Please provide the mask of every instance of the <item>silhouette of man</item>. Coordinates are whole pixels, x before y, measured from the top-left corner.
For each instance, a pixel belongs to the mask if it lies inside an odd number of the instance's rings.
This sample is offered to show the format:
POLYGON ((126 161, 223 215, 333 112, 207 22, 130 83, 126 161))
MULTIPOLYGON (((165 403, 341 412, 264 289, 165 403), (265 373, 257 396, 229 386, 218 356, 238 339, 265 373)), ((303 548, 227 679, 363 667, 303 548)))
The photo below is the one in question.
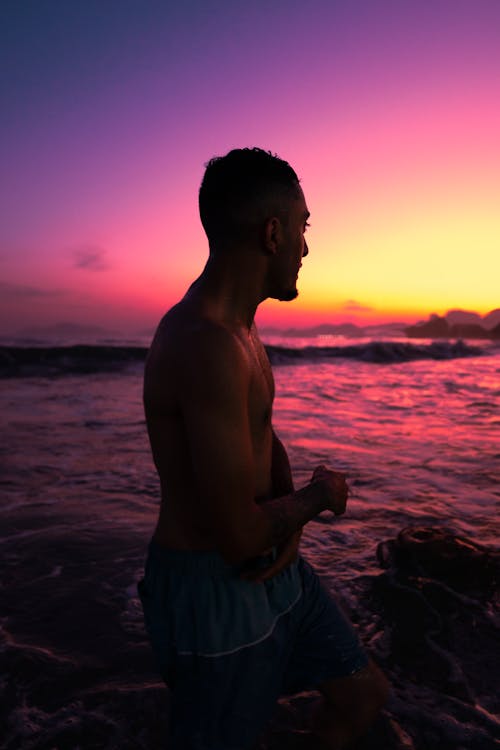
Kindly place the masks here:
POLYGON ((317 688, 325 699, 315 718, 315 730, 328 748, 342 748, 366 729, 386 701, 386 680, 364 653, 353 630, 308 563, 297 554, 302 526, 326 508, 338 515, 345 511, 348 491, 344 474, 319 465, 306 486, 295 491, 287 453, 271 425, 274 386, 272 370, 253 321, 258 306, 266 297, 286 301, 297 297, 297 275, 308 249, 305 237, 309 213, 297 175, 287 162, 258 148, 235 150, 208 163, 199 193, 200 217, 209 241, 209 258, 199 278, 160 322, 149 352, 144 379, 144 404, 152 452, 161 483, 162 499, 158 522, 148 552, 144 578, 139 585, 147 629, 164 679, 172 691, 170 749, 225 750, 254 746, 280 694, 317 688))

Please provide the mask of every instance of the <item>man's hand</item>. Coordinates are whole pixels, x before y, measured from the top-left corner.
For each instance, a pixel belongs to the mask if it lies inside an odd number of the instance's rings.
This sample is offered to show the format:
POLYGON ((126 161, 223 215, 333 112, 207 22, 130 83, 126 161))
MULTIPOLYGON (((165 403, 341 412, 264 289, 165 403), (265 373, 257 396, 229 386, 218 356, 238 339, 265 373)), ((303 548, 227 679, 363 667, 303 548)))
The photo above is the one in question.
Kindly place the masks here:
POLYGON ((262 582, 272 578, 295 561, 298 555, 298 551, 302 528, 289 537, 288 539, 279 546, 276 560, 268 568, 260 568, 243 571, 241 578, 249 581, 262 582))
POLYGON ((314 470, 311 483, 318 482, 322 482, 325 488, 325 492, 327 497, 327 509, 331 510, 336 516, 345 513, 348 494, 348 487, 346 481, 346 475, 343 473, 327 469, 324 465, 320 465, 314 470))

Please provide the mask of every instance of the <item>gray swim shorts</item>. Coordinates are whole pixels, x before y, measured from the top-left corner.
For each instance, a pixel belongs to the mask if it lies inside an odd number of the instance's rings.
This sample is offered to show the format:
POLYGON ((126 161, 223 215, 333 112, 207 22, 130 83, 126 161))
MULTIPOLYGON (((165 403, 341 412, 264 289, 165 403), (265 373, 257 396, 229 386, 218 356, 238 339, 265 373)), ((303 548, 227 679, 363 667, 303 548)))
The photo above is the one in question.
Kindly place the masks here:
MULTIPOLYGON (((149 548, 144 577, 139 584, 146 626, 162 676, 172 692, 169 750, 242 750, 254 744, 272 713, 279 696, 316 688, 325 680, 352 675, 367 665, 368 660, 353 629, 308 563, 301 558, 270 580, 260 583, 246 581, 240 578, 241 569, 227 564, 217 553, 170 550, 161 547, 152 541, 149 548)), ((271 561, 268 557, 258 559, 264 567, 271 561)))

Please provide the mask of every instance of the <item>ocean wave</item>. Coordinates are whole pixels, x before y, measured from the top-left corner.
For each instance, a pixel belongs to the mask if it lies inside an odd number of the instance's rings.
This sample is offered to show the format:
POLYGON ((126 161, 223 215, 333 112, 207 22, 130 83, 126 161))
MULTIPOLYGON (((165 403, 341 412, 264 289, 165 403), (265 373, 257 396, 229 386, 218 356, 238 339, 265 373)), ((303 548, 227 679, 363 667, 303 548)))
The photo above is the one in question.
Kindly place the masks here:
POLYGON ((271 362, 275 365, 336 359, 351 359, 378 364, 403 363, 421 359, 442 360, 476 356, 480 356, 486 353, 485 349, 478 346, 470 345, 461 340, 453 342, 439 340, 429 343, 419 344, 397 341, 373 341, 366 343, 341 346, 308 346, 301 348, 297 348, 277 346, 266 346, 271 362))
MULTIPOLYGON (((94 345, 74 345, 42 347, 0 346, 0 377, 53 376, 68 374, 93 374, 101 372, 115 372, 137 370, 137 365, 142 366, 146 358, 148 349, 140 346, 94 345)), ((422 359, 445 360, 483 355, 488 352, 487 348, 471 345, 461 340, 453 341, 440 341, 418 344, 399 341, 375 341, 339 346, 317 346, 291 347, 266 344, 266 349, 273 365, 287 365, 325 361, 343 358, 378 364, 401 363, 422 359)))
POLYGON ((34 347, 0 346, 0 377, 13 377, 54 376, 68 374, 93 374, 101 372, 113 372, 126 371, 138 364, 142 366, 146 358, 148 349, 144 347, 132 346, 76 345, 72 346, 34 347))

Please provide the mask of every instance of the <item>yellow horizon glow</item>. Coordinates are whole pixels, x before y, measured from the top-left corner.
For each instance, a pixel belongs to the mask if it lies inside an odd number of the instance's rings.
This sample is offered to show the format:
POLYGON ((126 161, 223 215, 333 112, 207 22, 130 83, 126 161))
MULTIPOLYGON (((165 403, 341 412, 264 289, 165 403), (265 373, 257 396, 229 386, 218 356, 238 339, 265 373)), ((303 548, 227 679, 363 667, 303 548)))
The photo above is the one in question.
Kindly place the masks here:
POLYGON ((312 216, 312 228, 307 236, 310 253, 301 271, 300 282, 301 295, 314 310, 327 309, 338 310, 347 299, 356 301, 361 306, 380 311, 415 314, 445 311, 454 308, 468 309, 484 314, 498 307, 500 270, 500 188, 485 185, 472 196, 466 189, 435 184, 425 190, 402 188, 400 192, 382 193, 356 208, 348 199, 337 202, 333 215, 324 202, 312 216))

